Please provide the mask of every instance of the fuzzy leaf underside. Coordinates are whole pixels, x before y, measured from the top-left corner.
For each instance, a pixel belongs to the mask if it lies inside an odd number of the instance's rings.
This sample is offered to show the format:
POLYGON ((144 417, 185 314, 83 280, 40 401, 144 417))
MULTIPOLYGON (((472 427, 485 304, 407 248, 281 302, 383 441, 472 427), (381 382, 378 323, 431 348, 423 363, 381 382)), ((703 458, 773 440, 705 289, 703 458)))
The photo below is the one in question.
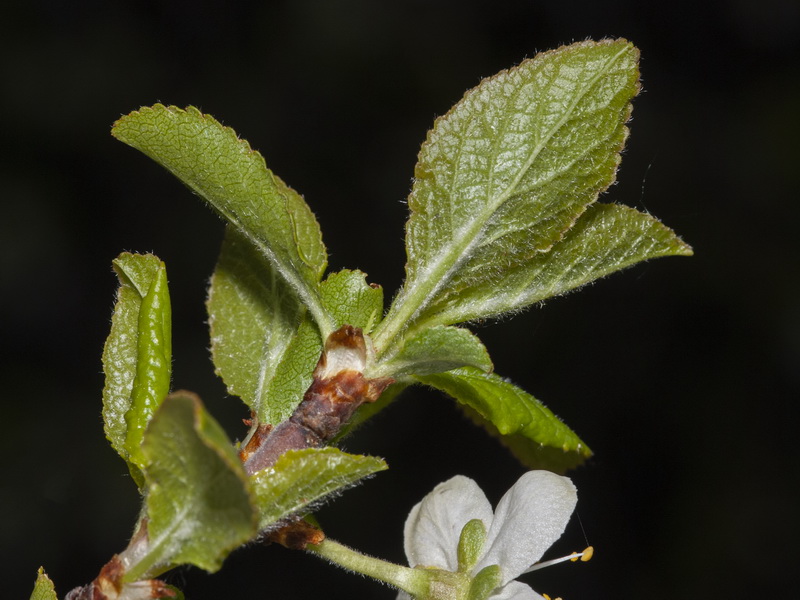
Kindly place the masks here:
POLYGON ((140 468, 144 465, 140 447, 144 430, 163 399, 169 391, 171 372, 171 310, 164 264, 156 256, 124 253, 112 262, 120 283, 110 332, 104 348, 103 361, 105 384, 103 391, 103 416, 106 435, 114 448, 127 463, 136 482, 141 488, 142 480, 140 468))
POLYGON ((626 206, 611 204, 595 203, 579 218, 577 222, 549 252, 537 254, 523 265, 509 270, 491 287, 477 286, 464 290, 458 298, 445 298, 429 307, 430 323, 451 323, 495 316, 521 309, 548 298, 560 295, 600 278, 643 261, 664 256, 692 255, 691 248, 655 218, 626 206))
POLYGON ((272 173, 267 167, 262 156, 254 150, 231 129, 193 107, 182 109, 157 104, 151 107, 144 107, 121 118, 113 126, 112 133, 116 138, 146 154, 171 172, 202 198, 256 247, 309 309, 323 332, 330 331, 330 319, 321 306, 318 293, 318 284, 327 263, 327 256, 317 221, 302 197, 272 173))
POLYGON ((29 600, 58 600, 53 583, 45 572, 43 567, 40 567, 38 571, 37 578, 31 595, 29 600))
POLYGON ((402 347, 398 353, 378 366, 379 371, 371 376, 389 376, 397 378, 409 375, 425 375, 447 371, 464 366, 472 366, 486 372, 492 371, 493 366, 487 350, 476 335, 464 328, 448 326, 434 326, 422 330, 405 340, 402 347))
POLYGON ((310 511, 326 497, 354 484, 361 479, 387 468, 386 463, 381 459, 373 457, 348 454, 332 447, 286 451, 273 466, 257 473, 251 478, 257 503, 261 510, 259 529, 264 530, 287 516, 310 511))
POLYGON ((188 392, 176 392, 165 400, 146 431, 142 449, 148 462, 144 471, 147 486, 148 552, 125 576, 128 581, 152 577, 178 564, 192 564, 211 572, 216 571, 228 553, 255 535, 257 523, 256 510, 252 503, 247 476, 237 455, 222 429, 205 410, 198 397, 188 392))
POLYGON ((456 298, 466 289, 492 285, 507 272, 553 246, 574 223, 578 216, 613 182, 627 132, 625 125, 631 112, 630 100, 638 91, 638 51, 626 40, 608 40, 600 42, 583 42, 541 54, 482 82, 445 115, 437 120, 421 150, 409 201, 410 215, 406 230, 407 280, 385 322, 388 336, 412 319, 420 326, 431 316, 426 307, 456 298))
POLYGON ((420 382, 435 388, 451 396, 493 426, 501 436, 511 436, 509 440, 524 439, 530 442, 530 447, 543 446, 573 457, 564 457, 575 466, 593 454, 579 437, 538 400, 513 384, 494 374, 486 373, 474 368, 465 367, 444 373, 415 377, 420 382))

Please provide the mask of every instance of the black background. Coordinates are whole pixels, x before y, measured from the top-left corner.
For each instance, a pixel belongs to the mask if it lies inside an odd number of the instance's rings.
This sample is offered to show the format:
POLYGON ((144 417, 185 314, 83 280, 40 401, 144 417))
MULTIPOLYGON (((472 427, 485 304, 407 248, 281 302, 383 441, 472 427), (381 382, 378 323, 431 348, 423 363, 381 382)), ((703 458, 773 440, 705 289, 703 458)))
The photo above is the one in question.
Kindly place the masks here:
MULTIPOLYGON (((594 545, 597 557, 589 564, 563 565, 524 577, 537 591, 567 598, 790 598, 795 587, 793 546, 798 538, 796 479, 800 346, 797 225, 800 124, 800 8, 793 0, 610 2, 297 0, 290 2, 134 2, 41 0, 4 8, 0 61, 2 137, 0 243, 2 327, 0 489, 0 566, 3 598, 27 598, 38 567, 44 564, 61 594, 92 579, 102 564, 125 545, 139 505, 134 485, 103 435, 100 416, 101 354, 116 286, 109 262, 122 250, 156 252, 168 265, 174 310, 174 387, 196 390, 234 438, 243 435, 244 408, 212 374, 204 318, 205 287, 220 243, 222 224, 169 174, 108 135, 111 123, 123 113, 153 102, 198 106, 234 128, 265 155, 269 167, 303 194, 321 222, 333 268, 361 268, 391 294, 402 281, 405 204, 417 150, 435 116, 442 114, 479 80, 542 50, 590 37, 624 36, 641 48, 644 91, 635 103, 632 132, 617 184, 603 197, 654 213, 695 247, 696 257, 657 260, 478 331, 492 352, 498 370, 542 399, 589 443, 597 457, 572 475, 580 494, 578 514, 551 556, 594 545)), ((318 515, 332 538, 402 563, 402 525, 409 508, 437 483, 459 472, 477 479, 494 503, 522 472, 505 450, 463 419, 450 400, 420 389, 412 392, 347 443, 347 450, 384 456, 392 468, 326 506, 318 515)), ((280 546, 238 550, 215 576, 183 567, 169 576, 191 598, 394 598, 392 591, 280 546)))

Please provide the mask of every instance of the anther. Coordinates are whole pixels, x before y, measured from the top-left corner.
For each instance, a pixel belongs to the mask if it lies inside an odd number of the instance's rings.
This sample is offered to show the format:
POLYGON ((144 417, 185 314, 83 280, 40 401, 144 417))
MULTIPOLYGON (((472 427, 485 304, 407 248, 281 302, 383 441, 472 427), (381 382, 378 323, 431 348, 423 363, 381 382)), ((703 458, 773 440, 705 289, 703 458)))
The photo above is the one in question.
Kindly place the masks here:
POLYGON ((576 562, 580 559, 581 562, 585 562, 591 559, 593 555, 593 547, 589 546, 582 553, 573 553, 567 556, 542 562, 536 563, 523 572, 526 573, 530 572, 549 566, 567 561, 576 562))

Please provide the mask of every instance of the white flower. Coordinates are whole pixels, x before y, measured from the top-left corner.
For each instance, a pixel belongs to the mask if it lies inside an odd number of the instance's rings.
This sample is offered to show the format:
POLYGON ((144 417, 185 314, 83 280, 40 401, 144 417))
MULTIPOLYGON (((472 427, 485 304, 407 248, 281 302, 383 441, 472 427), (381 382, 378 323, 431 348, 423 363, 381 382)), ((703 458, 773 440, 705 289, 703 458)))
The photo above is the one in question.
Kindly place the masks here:
MULTIPOLYGON (((494 513, 484 493, 473 480, 463 476, 457 476, 439 485, 413 508, 405 524, 405 552, 411 567, 425 567, 463 574, 461 580, 471 585, 482 570, 495 564, 488 580, 493 588, 480 596, 496 600, 545 600, 527 585, 513 580, 531 567, 562 534, 577 502, 576 490, 570 479, 545 471, 532 471, 523 475, 501 499, 494 513), (467 524, 477 518, 484 526, 468 527, 474 533, 462 532, 467 524)), ((462 587, 459 592, 443 593, 443 597, 460 597, 475 596, 462 587)), ((411 598, 407 593, 401 592, 397 600, 411 598)))

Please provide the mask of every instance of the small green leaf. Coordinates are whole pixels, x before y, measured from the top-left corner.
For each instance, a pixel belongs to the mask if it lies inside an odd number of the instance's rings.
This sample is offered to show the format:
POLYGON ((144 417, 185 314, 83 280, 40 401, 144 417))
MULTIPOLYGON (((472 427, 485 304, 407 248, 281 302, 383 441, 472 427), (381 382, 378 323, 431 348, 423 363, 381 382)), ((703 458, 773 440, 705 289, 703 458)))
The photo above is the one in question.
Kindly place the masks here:
POLYGON ((169 391, 171 372, 171 309, 164 263, 154 256, 124 253, 112 262, 120 282, 110 333, 104 348, 103 362, 106 378, 103 393, 103 415, 106 435, 117 452, 128 462, 132 474, 140 488, 142 481, 140 470, 144 463, 140 448, 143 432, 153 414, 169 391))
POLYGON ((427 313, 431 315, 429 323, 453 323, 494 316, 521 309, 534 303, 570 291, 594 280, 642 261, 659 257, 676 255, 689 256, 693 250, 669 229, 651 216, 622 205, 594 203, 579 219, 576 224, 549 252, 537 254, 524 264, 509 270, 492 286, 477 286, 466 289, 457 297, 446 297, 430 306, 427 313))
POLYGON ((124 581, 151 578, 172 567, 181 564, 193 564, 211 572, 216 571, 228 553, 256 534, 257 515, 251 499, 247 477, 237 455, 222 429, 205 410, 198 397, 188 392, 178 392, 169 396, 162 404, 145 433, 142 449, 148 464, 144 471, 147 488, 147 551, 140 554, 136 564, 129 566, 124 581))
POLYGON ((591 450, 553 413, 532 396, 516 386, 496 375, 482 372, 475 368, 465 367, 444 373, 415 377, 419 381, 447 393, 494 427, 505 439, 509 437, 512 443, 521 439, 529 440, 531 447, 540 446, 551 449, 573 467, 592 455, 591 450))
POLYGON ((30 600, 58 600, 53 583, 45 572, 43 567, 39 567, 38 573, 33 592, 30 597, 30 600))
POLYGON ((322 343, 318 330, 307 316, 301 322, 297 332, 291 340, 277 367, 268 387, 264 391, 257 413, 260 422, 277 425, 290 417, 313 381, 313 371, 321 355, 322 343))
POLYGON ((330 317, 323 308, 319 296, 318 284, 327 263, 327 256, 317 221, 302 197, 267 169, 264 159, 233 131, 193 107, 184 110, 157 104, 151 107, 144 107, 118 120, 111 130, 116 138, 141 151, 166 168, 206 201, 251 242, 285 280, 311 312, 325 337, 332 329, 330 317))
POLYGON ((421 327, 432 315, 426 310, 433 303, 456 297, 466 289, 493 285, 507 271, 552 248, 577 218, 614 180, 620 152, 628 133, 625 124, 631 112, 630 100, 638 92, 638 51, 627 40, 607 40, 599 42, 582 42, 543 53, 478 84, 445 116, 437 120, 421 150, 409 203, 411 213, 406 232, 407 280, 375 336, 376 346, 390 353, 389 344, 412 322, 421 327))
POLYGON ((277 274, 271 265, 244 236, 229 225, 211 282, 207 304, 211 334, 212 355, 218 375, 222 377, 230 393, 240 397, 257 415, 261 421, 276 424, 296 406, 298 388, 300 399, 311 381, 311 373, 323 346, 312 324, 308 323, 298 332, 305 310, 284 280, 277 274), (281 372, 287 370, 294 374, 302 374, 299 379, 282 381, 281 372), (270 393, 271 386, 279 386, 279 391, 270 393), (297 336, 309 342, 296 341, 297 336))
POLYGON ((364 334, 368 334, 381 320, 383 312, 383 291, 381 286, 366 284, 366 274, 359 271, 344 270, 330 274, 322 284, 322 294, 323 302, 333 318, 336 329, 346 324, 361 328, 364 334))
POLYGON ((348 454, 332 447, 290 450, 283 454, 272 467, 260 471, 251 478, 256 498, 261 511, 259 529, 263 530, 289 515, 310 511, 328 495, 353 485, 361 479, 387 468, 386 462, 379 458, 348 454))
POLYGON ((368 374, 372 377, 384 376, 399 377, 407 375, 425 375, 447 371, 464 366, 474 366, 486 372, 492 371, 493 366, 487 350, 476 336, 465 328, 437 326, 418 331, 414 336, 404 340, 403 345, 397 354, 381 362, 368 374))

